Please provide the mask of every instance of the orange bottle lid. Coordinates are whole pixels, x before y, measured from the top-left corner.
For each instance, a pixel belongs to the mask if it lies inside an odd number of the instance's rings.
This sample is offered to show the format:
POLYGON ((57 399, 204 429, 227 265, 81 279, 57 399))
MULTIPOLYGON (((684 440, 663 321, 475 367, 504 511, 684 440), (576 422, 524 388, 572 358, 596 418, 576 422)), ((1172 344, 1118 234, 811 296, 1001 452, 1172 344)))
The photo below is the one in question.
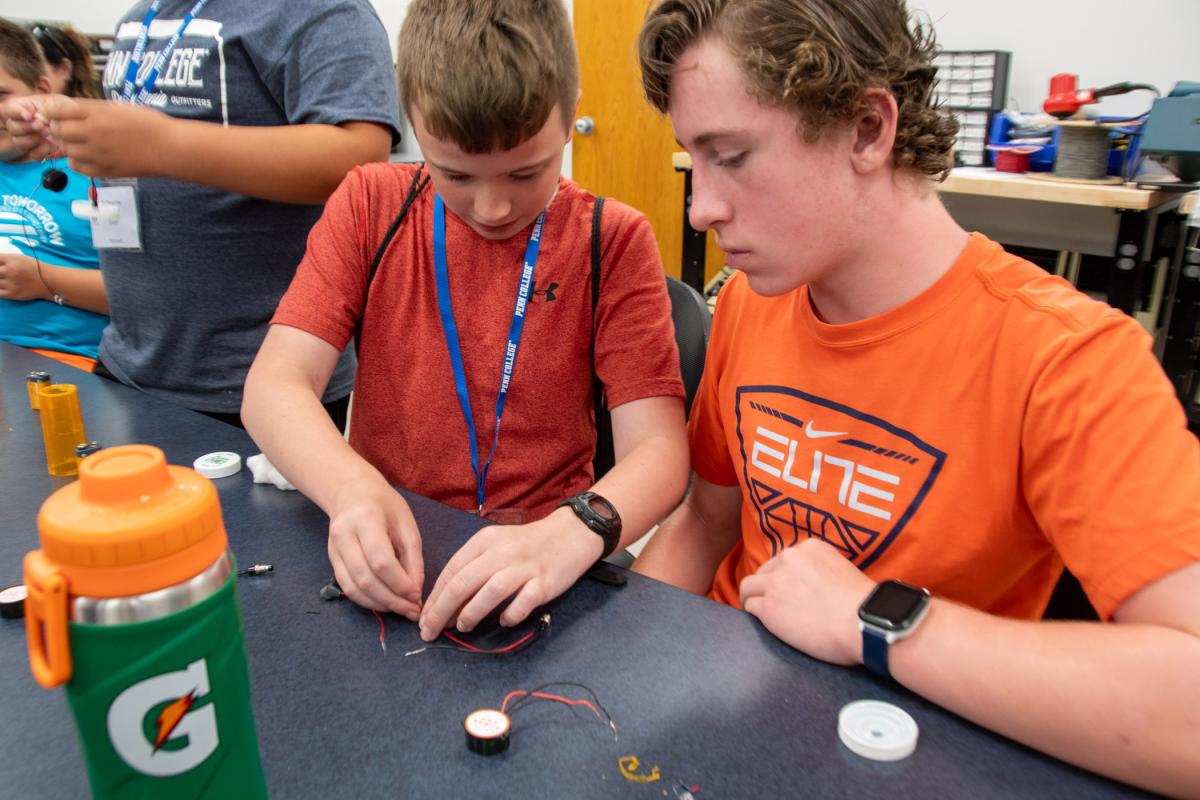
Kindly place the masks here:
POLYGON ((55 492, 45 501, 38 516, 43 558, 65 577, 70 596, 99 597, 125 597, 165 588, 186 581, 211 565, 228 547, 216 491, 210 481, 189 468, 168 465, 160 448, 144 445, 127 445, 102 450, 79 462, 79 479, 55 492))

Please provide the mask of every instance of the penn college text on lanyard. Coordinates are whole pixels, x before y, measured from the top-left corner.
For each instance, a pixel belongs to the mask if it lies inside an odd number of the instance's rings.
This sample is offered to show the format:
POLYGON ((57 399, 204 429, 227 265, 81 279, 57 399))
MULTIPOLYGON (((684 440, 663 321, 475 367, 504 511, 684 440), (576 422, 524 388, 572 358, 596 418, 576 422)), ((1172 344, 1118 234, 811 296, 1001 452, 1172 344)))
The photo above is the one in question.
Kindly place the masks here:
POLYGON ((504 356, 501 381, 495 408, 495 424, 492 447, 481 469, 475 428, 457 329, 451 304, 446 250, 445 209, 441 195, 435 195, 433 239, 439 312, 454 374, 457 397, 468 428, 472 469, 477 482, 478 513, 483 514, 485 499, 485 484, 489 467, 497 448, 503 411, 513 373, 540 246, 546 210, 542 211, 535 222, 528 241, 516 301, 504 356))
POLYGON ((150 70, 139 88, 136 82, 149 38, 150 26, 156 17, 163 0, 155 0, 143 21, 138 39, 132 52, 123 83, 121 101, 142 105, 152 93, 160 72, 188 25, 206 4, 208 0, 197 0, 176 31, 157 55, 150 70))

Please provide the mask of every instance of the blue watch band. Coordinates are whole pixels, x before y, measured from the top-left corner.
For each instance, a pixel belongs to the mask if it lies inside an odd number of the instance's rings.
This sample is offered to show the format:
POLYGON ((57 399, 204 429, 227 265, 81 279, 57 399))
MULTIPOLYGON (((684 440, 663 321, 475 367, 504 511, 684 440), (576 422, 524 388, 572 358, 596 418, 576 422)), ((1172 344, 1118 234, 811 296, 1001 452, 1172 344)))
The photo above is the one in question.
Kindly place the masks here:
POLYGON ((864 627, 862 631, 863 649, 863 663, 871 671, 885 678, 891 678, 888 663, 888 652, 889 644, 884 634, 869 627, 864 627))

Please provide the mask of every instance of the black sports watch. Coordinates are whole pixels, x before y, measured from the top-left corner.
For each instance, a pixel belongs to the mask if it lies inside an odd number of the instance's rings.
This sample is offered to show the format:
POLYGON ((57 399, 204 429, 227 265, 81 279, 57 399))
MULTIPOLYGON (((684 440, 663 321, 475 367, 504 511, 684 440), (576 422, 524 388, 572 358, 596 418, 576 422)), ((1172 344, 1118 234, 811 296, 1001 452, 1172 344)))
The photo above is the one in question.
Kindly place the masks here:
POLYGON ((605 498, 593 492, 585 492, 562 501, 559 507, 569 506, 584 524, 603 539, 604 547, 601 559, 605 558, 615 551, 620 541, 622 524, 619 514, 613 505, 605 498))
POLYGON ((862 633, 864 665, 873 672, 887 678, 891 677, 888 665, 888 649, 890 644, 912 634, 928 612, 930 601, 930 594, 928 590, 897 580, 890 580, 878 584, 858 610, 859 626, 862 633))

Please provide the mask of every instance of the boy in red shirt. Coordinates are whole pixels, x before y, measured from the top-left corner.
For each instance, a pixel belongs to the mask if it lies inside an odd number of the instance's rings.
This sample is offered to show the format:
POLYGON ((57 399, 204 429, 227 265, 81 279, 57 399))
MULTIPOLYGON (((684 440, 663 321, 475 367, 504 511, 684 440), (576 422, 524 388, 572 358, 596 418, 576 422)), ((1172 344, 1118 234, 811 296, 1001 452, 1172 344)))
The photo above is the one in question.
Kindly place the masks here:
POLYGON ((399 38, 397 77, 432 183, 423 185, 416 165, 373 165, 353 170, 331 198, 247 380, 243 420, 272 463, 330 516, 329 554, 338 582, 352 599, 370 608, 390 610, 420 622, 422 637, 434 639, 448 623, 467 631, 510 596, 500 621, 511 626, 570 586, 597 559, 634 541, 671 509, 685 489, 687 465, 681 382, 662 265, 650 226, 642 214, 611 200, 602 216, 600 292, 593 313, 590 258, 594 197, 560 175, 562 154, 578 98, 578 70, 569 21, 561 0, 419 1, 411 4, 399 38), (422 608, 423 565, 420 534, 395 484, 502 523, 481 530, 451 559, 422 608), (338 353, 357 332, 359 360, 349 444, 321 411, 319 399, 338 353), (612 411, 616 464, 599 482, 593 481, 593 363, 612 411), (415 197, 368 286, 369 265, 412 188, 415 197), (564 508, 564 499, 594 492, 564 508))
POLYGON ((956 224, 939 202, 932 183, 947 172, 955 124, 931 106, 933 41, 926 30, 910 30, 904 0, 665 0, 650 11, 639 42, 645 90, 654 105, 671 115, 677 138, 693 157, 692 224, 713 229, 738 274, 721 291, 703 380, 690 419, 693 491, 644 549, 636 570, 746 609, 788 644, 827 662, 864 665, 980 724, 1076 764, 1160 791, 1193 795, 1200 784, 1200 687, 1200 449, 1138 323, 956 224), (1119 624, 1038 623, 1065 563, 1080 580, 1101 617, 1119 624))

